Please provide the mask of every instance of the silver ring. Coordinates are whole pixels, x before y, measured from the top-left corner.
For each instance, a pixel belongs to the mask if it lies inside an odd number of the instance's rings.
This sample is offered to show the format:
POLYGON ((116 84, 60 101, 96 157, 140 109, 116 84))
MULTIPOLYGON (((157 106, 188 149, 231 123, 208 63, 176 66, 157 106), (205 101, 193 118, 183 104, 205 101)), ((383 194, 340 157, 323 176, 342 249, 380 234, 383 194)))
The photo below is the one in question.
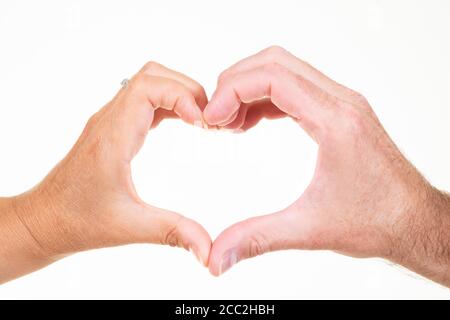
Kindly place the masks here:
POLYGON ((122 89, 125 89, 128 85, 129 81, 130 80, 126 78, 122 80, 121 83, 122 89))

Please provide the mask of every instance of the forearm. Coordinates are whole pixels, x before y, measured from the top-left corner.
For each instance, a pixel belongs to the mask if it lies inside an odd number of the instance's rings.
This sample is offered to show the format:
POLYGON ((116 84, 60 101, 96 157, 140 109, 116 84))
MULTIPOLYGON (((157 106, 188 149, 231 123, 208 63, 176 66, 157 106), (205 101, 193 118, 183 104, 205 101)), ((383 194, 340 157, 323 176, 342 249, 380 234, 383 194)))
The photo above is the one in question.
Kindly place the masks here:
POLYGON ((404 266, 432 280, 440 283, 450 288, 450 195, 431 187, 424 193, 423 206, 419 206, 420 210, 414 213, 406 224, 406 229, 403 238, 398 240, 398 250, 394 250, 395 254, 391 260, 404 266))
POLYGON ((20 196, 9 198, 0 198, 0 284, 41 268, 53 262, 46 254, 44 249, 40 247, 29 228, 24 222, 20 212, 32 210, 26 196, 20 196))

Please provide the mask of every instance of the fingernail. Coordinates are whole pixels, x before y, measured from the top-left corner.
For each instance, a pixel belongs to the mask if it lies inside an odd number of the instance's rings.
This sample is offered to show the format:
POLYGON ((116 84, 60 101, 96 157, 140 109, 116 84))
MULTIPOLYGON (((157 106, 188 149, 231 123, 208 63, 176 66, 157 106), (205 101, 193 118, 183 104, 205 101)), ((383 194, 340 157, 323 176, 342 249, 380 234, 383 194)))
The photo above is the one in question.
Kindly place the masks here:
POLYGON ((201 119, 199 120, 195 120, 194 122, 194 126, 205 129, 208 129, 209 128, 207 123, 206 122, 203 118, 202 114, 200 114, 199 118, 201 119))
POLYGON ((200 256, 197 252, 197 251, 191 248, 189 250, 195 257, 199 263, 203 266, 205 266, 205 264, 200 256))
POLYGON ((235 249, 234 249, 227 251, 222 257, 219 268, 219 275, 221 275, 230 269, 233 265, 237 263, 238 259, 237 254, 235 249))
POLYGON ((203 120, 202 119, 203 128, 205 129, 209 129, 209 127, 207 123, 203 120))
POLYGON ((217 126, 215 125, 206 125, 208 129, 212 131, 217 131, 221 129, 217 126))

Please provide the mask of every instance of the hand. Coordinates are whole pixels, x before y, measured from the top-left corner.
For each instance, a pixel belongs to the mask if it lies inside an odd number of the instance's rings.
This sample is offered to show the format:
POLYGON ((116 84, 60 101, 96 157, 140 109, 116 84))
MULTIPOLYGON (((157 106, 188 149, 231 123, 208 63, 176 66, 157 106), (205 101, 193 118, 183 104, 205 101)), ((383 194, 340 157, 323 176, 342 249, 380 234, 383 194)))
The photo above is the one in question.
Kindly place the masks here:
POLYGON ((95 248, 142 242, 173 245, 192 250, 203 264, 207 264, 211 243, 208 233, 197 223, 178 214, 150 206, 140 199, 135 190, 131 177, 130 162, 141 147, 150 128, 165 118, 178 116, 189 124, 202 124, 202 110, 208 101, 203 88, 190 78, 155 63, 149 63, 130 80, 126 88, 120 90, 114 99, 105 106, 90 119, 83 133, 71 151, 50 173, 42 183, 27 193, 0 203, 3 209, 9 203, 14 212, 6 222, 0 225, 13 226, 10 233, 15 237, 22 239, 20 245, 0 246, 0 256, 9 258, 9 263, 0 263, 0 283, 41 267, 67 254, 95 248))
POLYGON ((319 145, 315 174, 310 184, 298 200, 280 212, 252 218, 234 225, 222 232, 214 242, 211 250, 209 267, 212 274, 219 275, 227 270, 238 261, 275 250, 288 249, 327 249, 357 257, 382 257, 402 264, 426 276, 443 283, 450 285, 450 236, 450 198, 431 187, 399 151, 385 131, 365 98, 359 94, 333 81, 312 67, 281 48, 272 47, 239 62, 220 75, 216 91, 204 111, 204 118, 207 123, 233 129, 247 130, 264 117, 274 118, 288 116, 295 120, 319 145))

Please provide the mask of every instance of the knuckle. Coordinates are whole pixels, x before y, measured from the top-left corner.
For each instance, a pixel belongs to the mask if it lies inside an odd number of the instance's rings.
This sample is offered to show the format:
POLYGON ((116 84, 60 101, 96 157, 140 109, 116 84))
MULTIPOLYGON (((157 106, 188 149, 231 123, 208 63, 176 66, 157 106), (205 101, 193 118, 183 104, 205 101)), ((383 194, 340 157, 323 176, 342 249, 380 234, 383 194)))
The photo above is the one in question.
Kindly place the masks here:
POLYGON ((287 51, 282 47, 277 45, 273 45, 263 50, 263 54, 267 56, 270 60, 275 60, 282 56, 286 54, 287 51))
POLYGON ((178 232, 178 228, 176 225, 171 228, 168 231, 165 236, 164 240, 164 244, 166 244, 172 247, 177 247, 179 244, 178 232))
POLYGON ((147 73, 138 73, 132 80, 129 85, 129 91, 132 92, 136 93, 136 91, 140 91, 141 90, 146 86, 148 85, 151 78, 147 73))
POLYGON ((250 237, 248 247, 248 252, 251 258, 252 257, 258 256, 263 254, 269 250, 266 239, 262 234, 258 233, 250 237))
POLYGON ((88 136, 92 134, 92 133, 98 125, 98 123, 100 120, 102 114, 102 110, 101 110, 97 112, 90 117, 87 122, 84 129, 84 134, 88 136))
POLYGON ((350 90, 350 94, 349 92, 352 102, 353 100, 355 104, 365 107, 368 107, 369 105, 368 101, 365 96, 358 92, 353 90, 349 89, 350 90))
POLYGON ((150 61, 146 63, 142 69, 142 71, 149 73, 154 72, 161 69, 162 65, 154 61, 150 61))
POLYGON ((206 93, 204 89, 200 84, 195 82, 194 85, 194 92, 195 94, 200 96, 201 95, 205 95, 206 97, 206 93))
POLYGON ((225 82, 227 78, 228 79, 231 75, 231 73, 229 69, 224 70, 226 71, 221 72, 218 78, 218 84, 221 84, 225 82))
POLYGON ((188 102, 195 101, 194 93, 186 87, 185 86, 175 82, 171 82, 167 84, 167 86, 168 90, 163 94, 167 95, 169 97, 175 96, 171 99, 174 100, 174 104, 177 100, 181 100, 178 102, 188 102))
POLYGON ((139 73, 133 77, 132 82, 131 84, 135 84, 134 85, 138 84, 139 85, 143 83, 141 82, 146 82, 148 78, 148 75, 144 73, 139 73))
MULTIPOLYGON (((194 97, 190 92, 186 91, 181 91, 178 97, 171 100, 168 96, 166 99, 168 105, 172 105, 174 109, 180 106, 192 106, 196 104, 195 98, 194 97)), ((183 115, 187 116, 187 113, 183 115)))
POLYGON ((345 131, 351 134, 356 135, 360 135, 364 134, 367 120, 365 116, 363 111, 359 109, 359 108, 349 104, 342 104, 341 102, 341 107, 342 113, 344 120, 343 122, 345 131))
POLYGON ((179 217, 179 218, 173 225, 169 226, 168 227, 163 238, 163 242, 161 243, 168 245, 172 247, 179 247, 181 243, 180 242, 180 231, 179 233, 180 228, 179 228, 182 218, 183 217, 179 217))
POLYGON ((99 119, 99 115, 98 112, 97 112, 89 118, 85 127, 85 131, 88 133, 90 133, 96 125, 99 119))

